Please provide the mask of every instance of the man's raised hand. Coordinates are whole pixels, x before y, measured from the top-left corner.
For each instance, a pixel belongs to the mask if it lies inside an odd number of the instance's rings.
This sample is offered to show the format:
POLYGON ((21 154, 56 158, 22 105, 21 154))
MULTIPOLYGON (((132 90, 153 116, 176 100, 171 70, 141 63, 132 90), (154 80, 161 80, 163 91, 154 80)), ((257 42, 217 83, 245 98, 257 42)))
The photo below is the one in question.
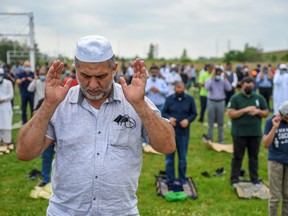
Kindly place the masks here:
POLYGON ((72 82, 72 78, 69 79, 63 87, 60 84, 61 74, 63 70, 64 65, 62 61, 56 60, 58 61, 54 61, 47 74, 45 82, 45 100, 48 104, 53 105, 57 105, 62 102, 67 94, 69 89, 72 82))
POLYGON ((140 61, 138 58, 134 61, 133 66, 134 72, 132 80, 130 85, 128 86, 124 78, 120 77, 120 83, 122 87, 123 91, 124 94, 129 103, 133 105, 137 105, 142 103, 143 101, 144 103, 145 87, 147 79, 146 68, 144 64, 144 61, 140 61))

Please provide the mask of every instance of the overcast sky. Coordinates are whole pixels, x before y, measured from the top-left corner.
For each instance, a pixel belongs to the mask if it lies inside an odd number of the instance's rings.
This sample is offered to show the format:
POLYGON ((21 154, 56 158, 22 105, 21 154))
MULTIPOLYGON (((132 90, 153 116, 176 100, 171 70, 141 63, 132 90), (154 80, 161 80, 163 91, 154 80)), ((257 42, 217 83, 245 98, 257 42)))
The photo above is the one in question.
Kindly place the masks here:
MULTIPOLYGON (((172 58, 180 56, 186 47, 189 57, 194 58, 201 56, 222 56, 229 48, 243 50, 245 42, 255 46, 260 46, 266 51, 283 50, 288 48, 288 0, 263 0, 259 1, 247 0, 131 0, 64 0, 60 1, 52 0, 47 1, 31 0, 26 1, 20 0, 1 0, 1 13, 21 13, 34 12, 35 39, 39 46, 41 52, 53 55, 62 54, 70 57, 74 55, 76 40, 81 37, 92 34, 104 35, 110 40, 115 54, 126 57, 146 57, 150 43, 157 44, 158 48, 158 57, 172 58)), ((15 33, 23 33, 28 31, 27 20, 25 16, 8 18, 0 15, 0 34, 15 33)))

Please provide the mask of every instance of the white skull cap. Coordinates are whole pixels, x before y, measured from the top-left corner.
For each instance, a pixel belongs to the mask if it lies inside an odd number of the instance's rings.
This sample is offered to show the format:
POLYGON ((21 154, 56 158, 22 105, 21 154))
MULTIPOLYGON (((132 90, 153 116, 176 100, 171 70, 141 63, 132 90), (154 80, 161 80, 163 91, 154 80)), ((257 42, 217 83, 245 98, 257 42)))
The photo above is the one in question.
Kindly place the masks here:
POLYGON ((107 61, 114 56, 111 45, 105 37, 98 35, 90 35, 81 38, 77 41, 76 48, 76 53, 75 57, 79 60, 83 62, 95 63, 107 61))
POLYGON ((279 112, 283 115, 287 117, 288 117, 288 101, 286 101, 283 103, 282 104, 279 109, 279 112))
POLYGON ((287 68, 286 64, 280 64, 279 68, 282 69, 287 69, 287 68))

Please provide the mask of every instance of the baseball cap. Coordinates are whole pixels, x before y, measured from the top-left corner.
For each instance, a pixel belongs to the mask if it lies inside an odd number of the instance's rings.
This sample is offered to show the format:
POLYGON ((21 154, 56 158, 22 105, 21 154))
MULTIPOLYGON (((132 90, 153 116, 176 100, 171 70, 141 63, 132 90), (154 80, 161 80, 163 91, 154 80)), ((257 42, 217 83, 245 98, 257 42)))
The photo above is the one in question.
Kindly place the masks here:
POLYGON ((288 117, 288 101, 286 101, 280 106, 279 111, 280 113, 286 117, 288 117))
POLYGON ((4 74, 4 69, 2 68, 0 68, 0 74, 4 74))
POLYGON ((79 60, 83 62, 95 63, 99 62, 103 62, 108 60, 114 56, 111 45, 105 37, 98 35, 90 35, 81 38, 77 41, 76 46, 76 53, 75 57, 79 60))
POLYGON ((279 68, 282 69, 287 69, 287 68, 286 64, 280 64, 279 68))

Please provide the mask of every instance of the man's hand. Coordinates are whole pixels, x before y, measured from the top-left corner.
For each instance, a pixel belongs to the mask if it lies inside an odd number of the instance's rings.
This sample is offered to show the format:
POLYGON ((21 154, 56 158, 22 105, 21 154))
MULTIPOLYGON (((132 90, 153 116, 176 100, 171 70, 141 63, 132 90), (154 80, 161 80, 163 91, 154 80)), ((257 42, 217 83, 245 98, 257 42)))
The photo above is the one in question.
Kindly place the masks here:
POLYGON ((170 117, 169 119, 171 123, 171 124, 174 128, 176 125, 176 123, 177 119, 173 117, 170 117))
POLYGON ((27 77, 28 82, 29 81, 32 81, 34 79, 31 77, 27 77))
POLYGON ((72 78, 69 79, 63 87, 60 84, 61 73, 62 73, 64 65, 62 61, 56 60, 58 61, 54 61, 47 74, 45 82, 45 100, 48 104, 57 106, 59 103, 63 101, 68 92, 70 86, 72 82, 72 78))
POLYGON ((149 89, 154 93, 159 93, 161 91, 159 89, 154 86, 149 89))
POLYGON ((256 111, 256 106, 249 106, 245 108, 245 112, 249 115, 254 116, 256 111))
POLYGON ((276 129, 278 129, 279 126, 281 121, 281 117, 279 113, 277 116, 276 116, 272 119, 273 127, 276 129))
POLYGON ((128 86, 124 78, 122 76, 120 79, 120 84, 121 84, 124 95, 127 100, 132 106, 136 105, 142 105, 140 104, 144 102, 145 89, 147 78, 146 69, 144 63, 144 61, 140 61, 138 58, 134 61, 133 66, 134 72, 132 80, 130 85, 128 86))
POLYGON ((188 127, 189 125, 189 121, 187 119, 183 119, 180 123, 181 127, 184 128, 188 127))

